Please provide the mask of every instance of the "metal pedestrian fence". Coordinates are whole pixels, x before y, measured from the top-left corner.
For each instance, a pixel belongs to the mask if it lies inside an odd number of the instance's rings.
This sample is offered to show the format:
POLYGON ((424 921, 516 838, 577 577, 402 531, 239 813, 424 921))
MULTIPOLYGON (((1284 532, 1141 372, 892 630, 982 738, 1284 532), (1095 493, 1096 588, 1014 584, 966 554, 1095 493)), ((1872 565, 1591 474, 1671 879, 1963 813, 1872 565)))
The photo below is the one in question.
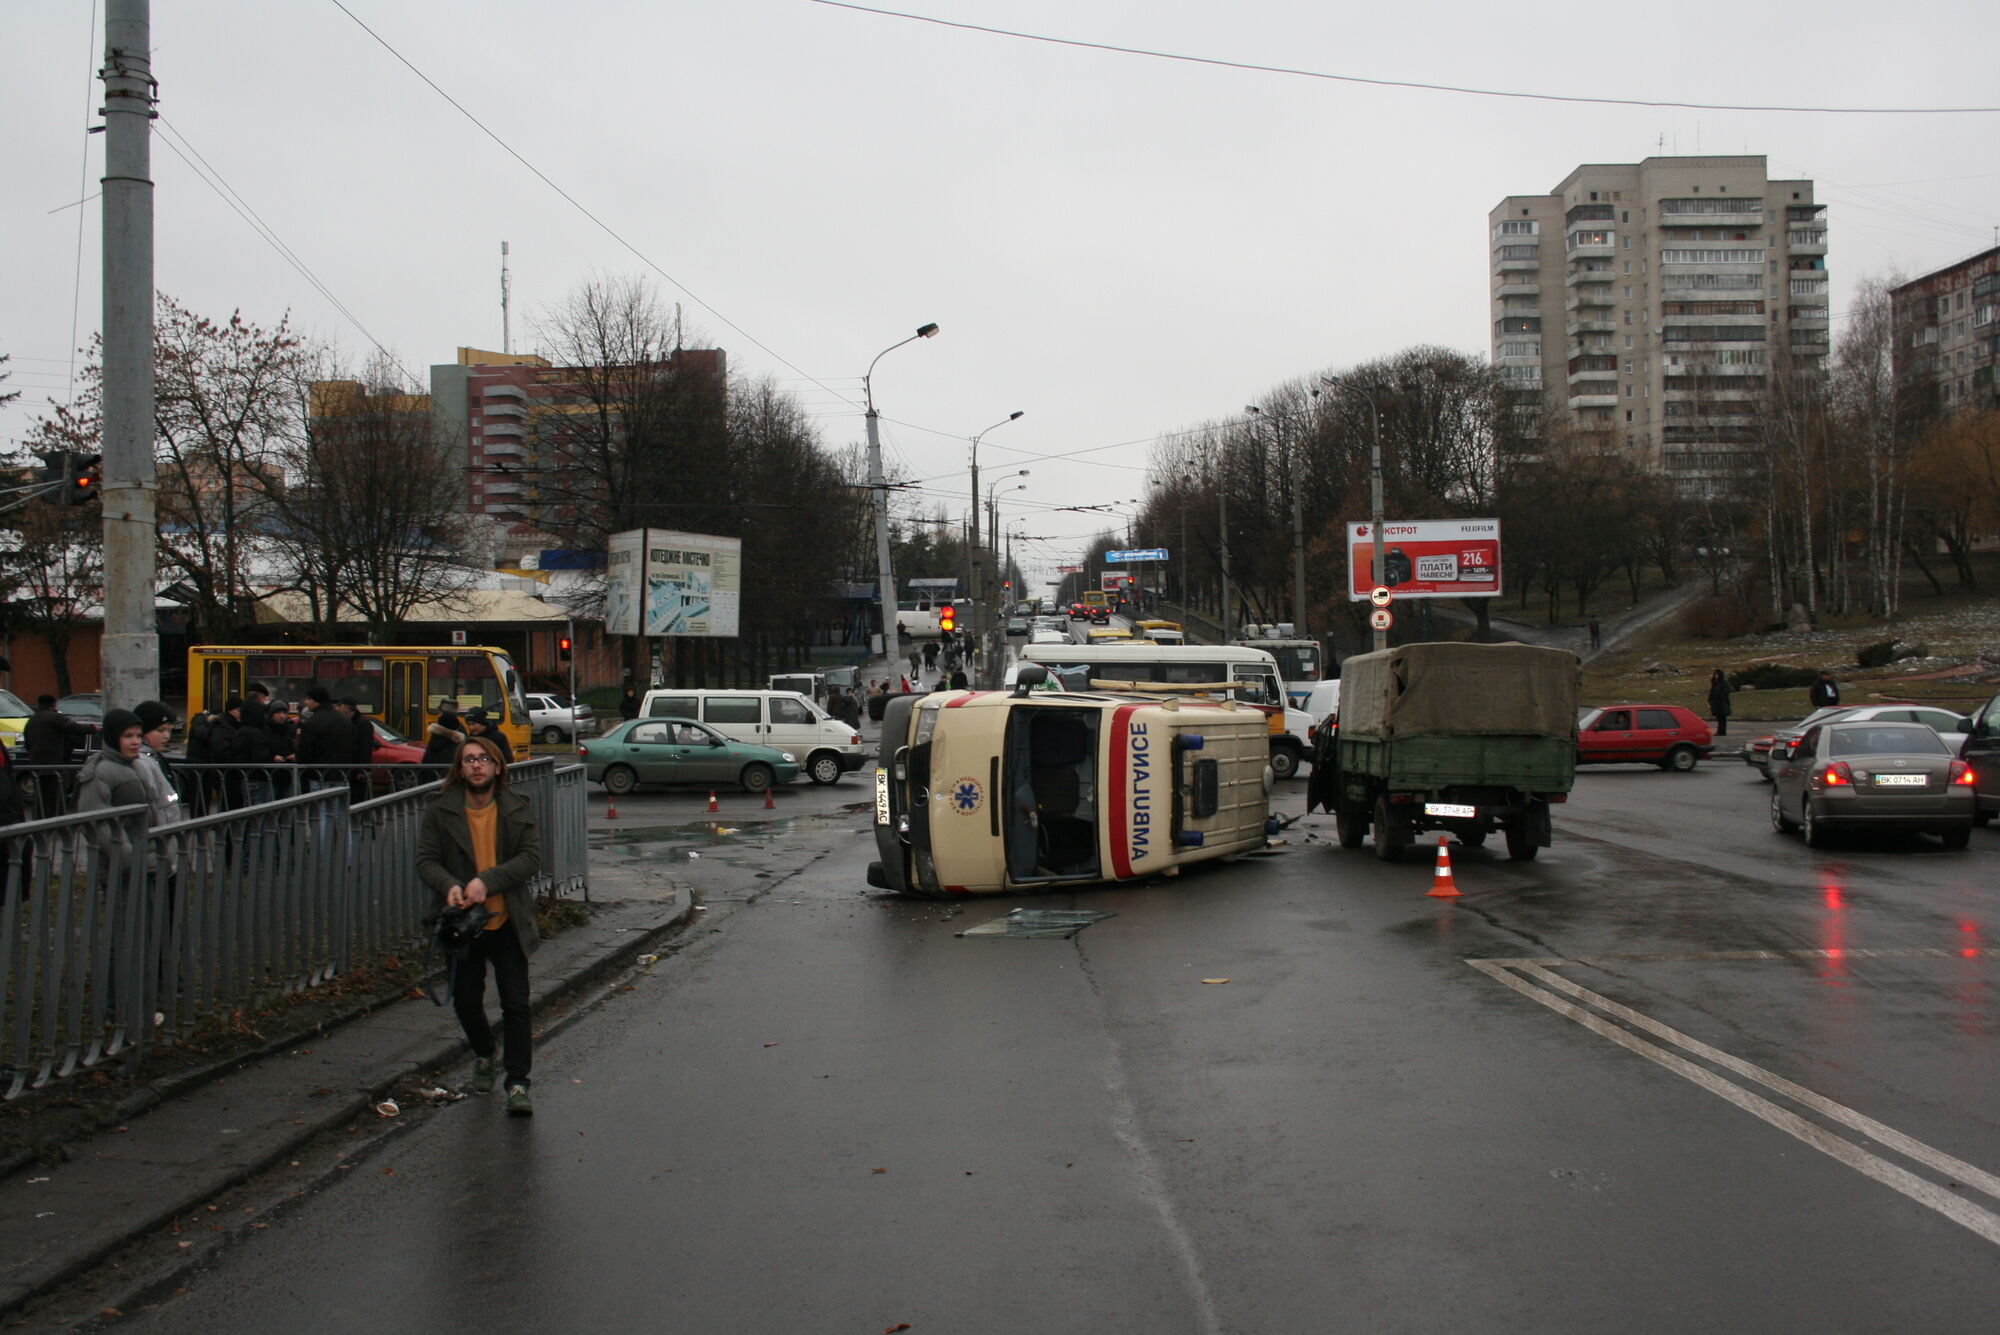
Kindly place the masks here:
MULTIPOLYGON (((420 946, 436 898, 415 874, 418 825, 440 785, 435 781, 352 805, 344 784, 151 828, 143 806, 57 816, 0 829, 0 1060, 0 1098, 10 1099, 116 1057, 139 1063, 153 1046, 172 1046, 208 1022, 311 987, 390 954, 420 946)), ((536 896, 588 895, 583 767, 542 757, 511 768, 508 782, 533 804, 542 833, 543 867, 536 896)))

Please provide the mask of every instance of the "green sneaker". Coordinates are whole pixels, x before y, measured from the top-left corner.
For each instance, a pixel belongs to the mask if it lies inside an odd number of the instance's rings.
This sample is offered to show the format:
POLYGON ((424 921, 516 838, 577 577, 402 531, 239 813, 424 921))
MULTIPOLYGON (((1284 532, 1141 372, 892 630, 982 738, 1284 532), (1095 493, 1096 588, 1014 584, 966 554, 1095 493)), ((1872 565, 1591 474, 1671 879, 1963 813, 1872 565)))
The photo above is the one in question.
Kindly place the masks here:
POLYGON ((534 1110, 531 1096, 527 1085, 515 1084, 507 1087, 506 1112, 513 1116, 532 1116, 534 1110))
POLYGON ((492 1057, 474 1057, 472 1088, 474 1093, 481 1095, 489 1094, 495 1089, 497 1074, 497 1066, 496 1059, 492 1057))

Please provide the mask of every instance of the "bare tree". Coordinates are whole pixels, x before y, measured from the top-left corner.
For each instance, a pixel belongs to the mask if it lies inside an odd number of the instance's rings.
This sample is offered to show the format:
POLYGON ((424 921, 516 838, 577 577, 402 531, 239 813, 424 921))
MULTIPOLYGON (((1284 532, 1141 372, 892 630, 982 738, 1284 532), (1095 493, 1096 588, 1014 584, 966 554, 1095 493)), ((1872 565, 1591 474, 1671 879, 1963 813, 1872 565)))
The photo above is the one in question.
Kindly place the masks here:
POLYGON ((377 359, 356 379, 328 378, 312 383, 302 427, 274 455, 283 472, 266 480, 270 540, 296 586, 308 599, 314 621, 329 633, 344 607, 352 612, 373 639, 392 631, 420 607, 446 600, 468 588, 474 575, 461 557, 471 535, 459 488, 460 464, 453 441, 441 432, 425 397, 399 379, 391 363, 377 359))

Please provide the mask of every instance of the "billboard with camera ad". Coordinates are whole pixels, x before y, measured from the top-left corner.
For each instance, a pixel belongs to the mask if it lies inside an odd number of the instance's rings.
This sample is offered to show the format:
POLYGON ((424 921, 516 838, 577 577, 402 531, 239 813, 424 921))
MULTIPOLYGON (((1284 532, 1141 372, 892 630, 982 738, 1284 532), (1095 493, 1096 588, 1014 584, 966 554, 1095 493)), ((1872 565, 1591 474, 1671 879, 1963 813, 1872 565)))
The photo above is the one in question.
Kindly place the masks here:
POLYGON ((606 633, 655 637, 731 638, 738 635, 738 610, 741 591, 741 540, 735 538, 646 528, 611 535, 607 546, 606 633))
MULTIPOLYGON (((1499 595, 1502 591, 1499 523, 1497 518, 1410 522, 1384 521, 1384 571, 1379 582, 1396 598, 1455 598, 1499 595)), ((1349 552, 1350 601, 1367 600, 1378 583, 1373 569, 1374 527, 1370 521, 1349 521, 1345 527, 1349 552)))

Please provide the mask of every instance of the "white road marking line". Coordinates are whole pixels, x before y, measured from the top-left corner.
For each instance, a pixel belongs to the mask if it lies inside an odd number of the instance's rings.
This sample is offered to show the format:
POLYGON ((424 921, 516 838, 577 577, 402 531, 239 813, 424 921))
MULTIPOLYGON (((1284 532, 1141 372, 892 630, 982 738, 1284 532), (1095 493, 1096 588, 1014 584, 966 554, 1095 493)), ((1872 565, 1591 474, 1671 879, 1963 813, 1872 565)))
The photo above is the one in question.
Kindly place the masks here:
POLYGON ((1501 961, 1470 959, 1465 962, 1503 984, 1641 1056, 1685 1078, 1842 1163, 1932 1209, 1996 1245, 2000 1245, 2000 1216, 1947 1191, 1713 1072, 1644 1039, 1510 971, 1501 961))
POLYGON ((1827 1118, 1850 1127, 1909 1158, 2000 1201, 2000 1178, 1760 1067, 1700 1041, 1540 967, 1528 967, 1521 972, 1600 1009, 1613 1016, 1781 1094, 1827 1118))

